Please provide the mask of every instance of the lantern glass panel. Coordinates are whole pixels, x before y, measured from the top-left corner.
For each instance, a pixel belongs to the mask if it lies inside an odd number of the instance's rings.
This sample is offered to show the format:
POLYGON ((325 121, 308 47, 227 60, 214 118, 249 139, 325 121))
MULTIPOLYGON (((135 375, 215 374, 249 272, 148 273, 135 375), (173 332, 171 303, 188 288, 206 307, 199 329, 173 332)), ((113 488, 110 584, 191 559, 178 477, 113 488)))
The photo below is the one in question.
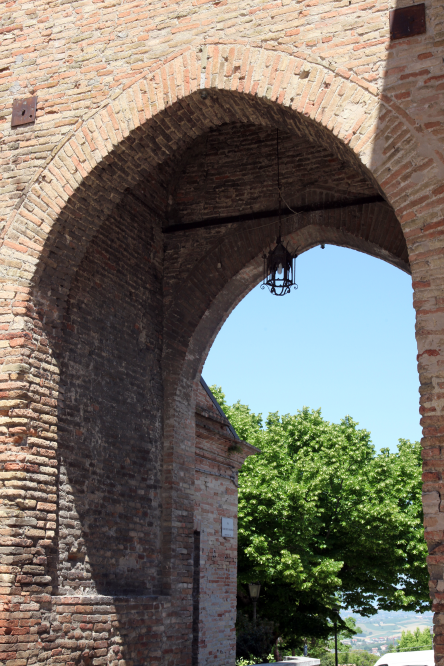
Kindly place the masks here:
POLYGON ((260 589, 261 585, 258 583, 250 583, 249 585, 248 583, 250 597, 252 601, 258 600, 260 593, 260 589))

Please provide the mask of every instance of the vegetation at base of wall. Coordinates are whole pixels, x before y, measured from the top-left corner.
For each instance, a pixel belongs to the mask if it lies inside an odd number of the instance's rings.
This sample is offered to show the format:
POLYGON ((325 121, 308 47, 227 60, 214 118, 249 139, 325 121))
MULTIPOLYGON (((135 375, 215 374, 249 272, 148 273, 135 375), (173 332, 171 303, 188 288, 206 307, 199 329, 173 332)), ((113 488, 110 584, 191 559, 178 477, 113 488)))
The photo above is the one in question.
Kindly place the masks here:
POLYGON ((276 633, 273 621, 262 618, 257 619, 256 624, 245 614, 240 611, 237 613, 236 630, 236 657, 239 659, 249 660, 253 663, 264 663, 268 661, 268 656, 276 639, 276 633))
MULTIPOLYGON (((342 643, 343 640, 348 639, 357 634, 362 633, 362 629, 356 625, 356 618, 349 616, 343 622, 343 627, 339 629, 337 637, 338 641, 338 664, 347 664, 351 663, 347 657, 351 650, 349 645, 342 643)), ((321 666, 324 660, 326 664, 330 664, 331 658, 333 655, 333 661, 331 666, 334 666, 334 647, 335 645, 334 638, 306 637, 308 652, 311 657, 321 659, 321 666)), ((363 653, 361 658, 362 666, 367 666, 366 656, 367 652, 355 650, 352 652, 363 653)), ((369 661, 368 666, 372 665, 374 661, 369 661)), ((331 628, 333 634, 333 626, 331 628)), ((287 639, 286 643, 290 642, 287 639)))
POLYGON ((301 655, 304 639, 326 639, 332 635, 332 622, 337 619, 339 629, 345 629, 345 624, 332 609, 336 604, 366 617, 382 610, 423 611, 430 608, 421 498, 421 448, 419 443, 400 439, 396 454, 384 449, 376 453, 368 431, 361 429, 348 415, 338 425, 323 420, 320 410, 303 409, 295 415, 269 414, 265 421, 239 402, 229 407, 221 388, 212 387, 212 391, 241 438, 258 447, 262 452, 247 459, 239 473, 238 580, 238 605, 244 614, 251 614, 247 583, 261 581, 261 593, 257 608, 259 616, 274 621, 277 633, 301 655))
MULTIPOLYGON (((352 664, 355 666, 373 666, 380 657, 365 651, 357 650, 351 650, 338 653, 338 661, 339 665, 352 664)), ((335 666, 335 657, 334 653, 329 652, 320 657, 320 666, 335 666)))

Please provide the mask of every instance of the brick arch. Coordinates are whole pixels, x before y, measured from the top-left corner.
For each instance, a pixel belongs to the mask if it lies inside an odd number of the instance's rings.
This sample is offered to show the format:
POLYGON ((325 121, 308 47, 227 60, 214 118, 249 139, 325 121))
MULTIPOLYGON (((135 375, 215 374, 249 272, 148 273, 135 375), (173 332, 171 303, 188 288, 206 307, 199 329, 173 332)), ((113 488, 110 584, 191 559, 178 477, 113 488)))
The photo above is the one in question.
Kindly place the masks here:
MULTIPOLYGON (((5 272, 20 294, 33 285, 30 303, 13 301, 9 334, 16 350, 15 362, 2 368, 21 389, 24 383, 56 386, 59 372, 57 357, 65 303, 76 271, 93 239, 128 193, 140 182, 149 178, 154 168, 184 153, 193 140, 213 127, 235 121, 281 127, 323 145, 373 182, 392 204, 405 230, 413 274, 422 258, 416 250, 416 218, 423 214, 424 200, 409 194, 409 180, 414 169, 424 172, 426 183, 434 164, 414 123, 390 101, 378 99, 377 93, 343 71, 333 72, 325 66, 283 53, 240 45, 221 45, 183 52, 132 84, 82 121, 81 125, 59 147, 31 187, 4 231, 5 272)), ((169 339, 164 355, 165 397, 163 484, 174 498, 164 496, 164 591, 174 593, 173 572, 185 570, 175 539, 187 545, 188 532, 183 536, 181 520, 188 526, 186 484, 193 483, 188 452, 193 446, 193 397, 190 388, 214 336, 230 310, 258 280, 261 248, 271 240, 245 230, 246 253, 236 258, 231 271, 213 292, 203 296, 199 289, 199 271, 204 272, 215 256, 212 244, 205 264, 187 266, 185 286, 177 285, 165 295, 166 316, 164 337, 169 339), (182 308, 184 302, 197 304, 191 317, 182 308)), ((46 397, 37 405, 27 393, 8 405, 12 438, 19 443, 27 436, 35 467, 48 456, 47 474, 55 469, 47 442, 55 440, 55 396, 46 397), (48 436, 43 445, 39 435, 39 419, 48 436)), ((370 244, 356 245, 356 239, 337 229, 308 224, 297 233, 306 234, 303 249, 318 241, 334 242, 377 254, 380 250, 370 244)), ((432 213, 440 202, 430 181, 425 225, 436 223, 432 213)), ((165 220, 161 206, 151 220, 158 233, 165 220)), ((41 506, 41 511, 53 511, 52 504, 41 506)), ((184 617, 189 600, 184 596, 184 617)), ((50 550, 49 539, 41 548, 50 550)), ((300 244, 296 236, 289 241, 300 244)))
MULTIPOLYGON (((4 229, 4 241, 13 254, 18 251, 27 272, 36 278, 42 273, 60 224, 66 229, 76 225, 75 219, 90 212, 95 222, 81 229, 85 248, 95 230, 121 198, 125 190, 132 187, 152 167, 185 148, 191 140, 211 127, 234 120, 260 123, 285 124, 291 129, 327 146, 343 159, 366 173, 390 201, 398 186, 398 173, 407 171, 417 131, 415 124, 392 100, 379 100, 377 91, 344 70, 334 71, 304 59, 265 49, 225 44, 181 52, 147 76, 142 77, 88 116, 62 143, 33 183, 19 208, 13 212, 4 229), (384 159, 375 159, 374 142, 385 135, 387 145, 377 151, 384 159), (208 93, 207 99, 202 101, 199 90, 208 93), (380 104, 385 106, 381 123, 380 104)), ((67 248, 63 253, 65 259, 70 253, 67 248)), ((80 246, 75 254, 82 255, 80 246)))
MULTIPOLYGON (((5 227, 4 246, 8 261, 4 273, 25 289, 32 285, 32 297, 26 312, 13 309, 12 335, 23 329, 26 336, 17 348, 24 362, 43 343, 54 349, 59 343, 65 302, 75 273, 93 237, 130 190, 151 174, 154 169, 170 160, 177 160, 195 139, 214 127, 233 122, 279 127, 321 145, 369 179, 399 211, 399 219, 411 216, 411 210, 404 214, 406 177, 410 172, 417 127, 389 101, 383 101, 384 111, 382 115, 377 91, 342 70, 333 71, 316 62, 267 49, 225 44, 204 47, 179 53, 108 100, 102 107, 91 113, 59 147, 28 191, 25 199, 5 227)), ((169 380, 165 395, 176 396, 189 343, 207 308, 202 300, 179 335, 175 323, 184 294, 180 286, 165 296, 165 307, 169 314, 165 324, 165 334, 172 330, 172 343, 165 351, 165 369, 169 380)), ((247 265, 261 250, 259 237, 241 261, 247 265)), ((50 352, 45 371, 36 373, 58 373, 57 363, 50 352)), ((191 265, 187 279, 193 288, 197 270, 191 265)), ((163 210, 156 210, 159 226, 165 222, 163 210)), ((416 166, 428 160, 427 156, 418 156, 416 166)), ((234 275, 243 267, 233 267, 234 275)))
MULTIPOLYGON (((60 307, 69 291, 71 279, 94 234, 125 194, 161 163, 185 152, 192 141, 213 127, 232 121, 279 126, 322 145, 365 175, 392 205, 400 222, 407 221, 408 227, 421 211, 423 197, 410 201, 407 192, 410 175, 420 169, 431 183, 427 197, 428 212, 434 208, 434 198, 439 202, 439 188, 432 190, 436 180, 435 157, 424 146, 424 138, 415 122, 389 98, 381 99, 373 88, 340 68, 334 71, 316 62, 267 49, 226 44, 205 46, 181 52, 147 75, 141 77, 89 115, 62 143, 28 190, 26 197, 5 225, 3 243, 12 265, 4 271, 15 281, 18 261, 25 285, 33 285, 36 305, 58 328, 63 311, 60 307), (46 280, 58 265, 58 294, 52 290, 49 304, 46 280)), ((24 322, 20 317, 13 326, 20 328, 24 322)))
MULTIPOLYGON (((412 147, 417 141, 417 127, 391 100, 383 101, 384 113, 375 90, 342 70, 332 71, 318 63, 266 49, 226 44, 181 52, 156 70, 142 77, 88 116, 55 152, 5 226, 3 244, 12 265, 5 270, 14 282, 18 261, 25 284, 34 286, 35 306, 53 315, 53 324, 60 325, 61 305, 69 291, 71 279, 93 235, 126 193, 161 163, 183 152, 196 137, 221 124, 234 121, 279 126, 322 145, 365 175, 399 212, 398 219, 411 218, 413 210, 406 208, 405 181, 412 168, 412 147), (58 293, 51 292, 52 305, 48 301, 47 279, 58 265, 58 293)), ((425 163, 429 174, 428 156, 416 157, 416 168, 425 163)), ((23 325, 20 318, 14 326, 23 325)))
MULTIPOLYGON (((241 227, 211 239, 202 232, 198 237, 203 249, 198 258, 185 272, 175 286, 174 295, 165 314, 165 329, 167 333, 164 352, 165 386, 174 394, 179 384, 197 381, 209 349, 222 324, 236 305, 262 278, 264 251, 274 243, 277 233, 277 221, 243 222, 241 227), (184 326, 176 327, 176 321, 186 322, 184 326), (223 268, 216 269, 220 262, 223 268), (189 303, 194 305, 190 310, 189 303)), ((390 210, 383 203, 356 207, 350 211, 331 211, 326 215, 322 213, 309 213, 288 218, 283 222, 282 231, 288 247, 300 254, 322 243, 348 247, 386 261, 410 274, 409 264, 398 254, 389 251, 369 237, 369 231, 379 223, 388 229, 389 237, 397 222, 390 210), (363 234, 361 227, 364 218, 368 223, 363 234)), ((165 254, 165 275, 169 276, 169 265, 175 266, 177 254, 173 245, 165 254)), ((188 243, 193 243, 192 236, 188 243)))

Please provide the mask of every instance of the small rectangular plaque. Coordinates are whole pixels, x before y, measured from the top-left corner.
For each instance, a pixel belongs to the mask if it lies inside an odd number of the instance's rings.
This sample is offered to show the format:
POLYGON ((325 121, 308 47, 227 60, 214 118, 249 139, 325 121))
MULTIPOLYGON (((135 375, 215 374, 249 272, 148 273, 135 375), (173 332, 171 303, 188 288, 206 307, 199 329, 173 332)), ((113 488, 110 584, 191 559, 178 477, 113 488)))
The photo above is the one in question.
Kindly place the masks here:
POLYGON ((425 4, 424 3, 398 8, 390 11, 389 17, 390 27, 390 40, 396 40, 406 38, 425 33, 426 31, 425 4))
POLYGON ((34 122, 36 117, 37 96, 19 100, 13 100, 13 107, 12 112, 11 127, 15 127, 34 122))
POLYGON ((221 528, 222 536, 225 537, 234 537, 234 532, 233 519, 231 518, 223 518, 222 516, 221 522, 222 520, 221 528))

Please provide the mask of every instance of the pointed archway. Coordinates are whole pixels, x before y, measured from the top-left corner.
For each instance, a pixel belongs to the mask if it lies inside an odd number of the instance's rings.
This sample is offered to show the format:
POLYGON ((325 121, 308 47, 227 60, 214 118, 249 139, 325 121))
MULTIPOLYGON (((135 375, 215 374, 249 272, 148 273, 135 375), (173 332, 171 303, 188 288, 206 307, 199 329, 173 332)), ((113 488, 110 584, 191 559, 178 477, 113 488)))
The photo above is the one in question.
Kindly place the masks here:
MULTIPOLYGON (((159 650, 165 664, 184 664, 183 656, 190 650, 194 452, 194 388, 207 349, 228 313, 259 279, 262 252, 275 238, 275 220, 261 221, 270 203, 268 166, 269 134, 278 128, 287 141, 289 205, 319 203, 317 212, 287 217, 286 239, 303 251, 323 241, 367 251, 414 273, 420 270, 428 252, 418 248, 418 233, 431 233, 437 223, 431 212, 439 207, 439 192, 424 213, 421 203, 405 195, 412 173, 412 146, 418 139, 415 128, 389 104, 382 114, 377 93, 326 68, 267 50, 228 46, 195 53, 181 53, 149 77, 138 80, 88 118, 63 142, 34 182, 5 228, 3 250, 12 293, 8 334, 13 352, 2 367, 13 392, 3 426, 11 442, 31 446, 31 458, 22 463, 28 482, 42 485, 39 511, 54 518, 46 532, 22 529, 33 556, 48 557, 48 567, 35 583, 40 613, 49 613, 46 603, 61 617, 72 604, 100 615, 107 604, 114 603, 128 656, 143 658, 159 650), (210 194, 228 214, 255 214, 251 220, 167 234, 170 223, 200 221, 212 216, 201 207, 202 193, 210 194), (383 198, 378 202, 353 204, 335 211, 322 211, 322 204, 336 199, 338 191, 342 197, 358 194, 383 198), (146 639, 131 626, 138 612, 165 626, 157 638, 146 639), (232 174, 244 175, 247 155, 252 181, 248 198, 228 201, 234 190, 232 174), (219 173, 221 152, 231 141, 236 160, 226 154, 224 174, 219 173), (300 191, 291 190, 294 175, 307 177, 300 191), (262 145, 263 165, 248 152, 262 145), (250 142, 238 147, 236 137, 250 133, 250 142), (209 187, 208 172, 221 179, 209 187), (58 593, 55 601, 43 596, 58 593)), ((435 356, 432 328, 420 332, 418 343, 427 360, 435 356)), ((27 579, 17 576, 15 582, 27 594, 27 579)), ((434 416, 428 416, 431 431, 436 428, 434 416)), ((22 497, 12 500, 21 508, 22 497)))

